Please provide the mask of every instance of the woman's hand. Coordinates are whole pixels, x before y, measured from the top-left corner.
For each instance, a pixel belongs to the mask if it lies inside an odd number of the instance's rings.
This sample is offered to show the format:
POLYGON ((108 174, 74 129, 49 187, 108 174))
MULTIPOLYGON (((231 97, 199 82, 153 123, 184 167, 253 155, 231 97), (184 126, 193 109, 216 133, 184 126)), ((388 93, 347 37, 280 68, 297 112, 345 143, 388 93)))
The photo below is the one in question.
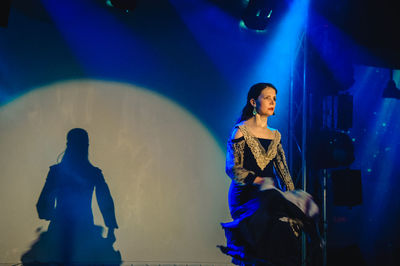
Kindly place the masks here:
POLYGON ((270 177, 257 177, 254 181, 254 184, 257 184, 259 186, 259 190, 261 191, 271 189, 276 188, 274 184, 274 182, 272 178, 270 177), (258 181, 257 179, 258 178, 258 181))
POLYGON ((253 184, 257 185, 261 185, 265 182, 265 178, 257 176, 254 180, 253 183, 253 184))

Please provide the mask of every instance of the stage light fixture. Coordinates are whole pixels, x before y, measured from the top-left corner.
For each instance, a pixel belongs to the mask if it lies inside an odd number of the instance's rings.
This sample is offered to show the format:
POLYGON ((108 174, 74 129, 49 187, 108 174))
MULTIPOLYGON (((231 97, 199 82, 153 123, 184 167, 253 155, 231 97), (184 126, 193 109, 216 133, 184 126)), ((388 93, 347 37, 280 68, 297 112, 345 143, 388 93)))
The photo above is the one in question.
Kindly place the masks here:
POLYGON ((137 0, 106 0, 106 4, 109 6, 124 10, 125 11, 128 13, 128 12, 132 11, 136 8, 137 4, 137 0))
POLYGON ((390 75, 390 79, 388 82, 386 87, 383 92, 382 97, 385 98, 391 98, 400 99, 400 91, 396 86, 395 82, 393 79, 393 70, 391 70, 390 75))
POLYGON ((241 19, 247 28, 257 30, 265 30, 270 22, 271 18, 275 15, 275 8, 278 2, 277 0, 250 0, 247 7, 244 11, 241 19))

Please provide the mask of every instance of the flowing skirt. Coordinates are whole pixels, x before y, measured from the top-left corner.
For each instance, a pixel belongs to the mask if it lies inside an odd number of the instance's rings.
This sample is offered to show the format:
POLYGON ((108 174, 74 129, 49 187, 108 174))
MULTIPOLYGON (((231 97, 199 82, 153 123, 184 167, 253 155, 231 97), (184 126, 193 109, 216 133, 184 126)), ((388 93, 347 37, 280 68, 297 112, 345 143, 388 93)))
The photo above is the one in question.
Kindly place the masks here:
POLYGON ((311 197, 306 196, 304 193, 292 192, 287 196, 282 192, 276 189, 267 189, 257 193, 257 200, 248 202, 245 207, 250 211, 245 212, 238 218, 231 222, 221 224, 225 232, 227 242, 227 246, 219 246, 222 252, 232 257, 232 263, 239 265, 253 264, 260 265, 301 265, 301 234, 302 230, 313 232, 313 220, 309 214, 315 216, 315 211, 316 205, 312 201, 311 197))

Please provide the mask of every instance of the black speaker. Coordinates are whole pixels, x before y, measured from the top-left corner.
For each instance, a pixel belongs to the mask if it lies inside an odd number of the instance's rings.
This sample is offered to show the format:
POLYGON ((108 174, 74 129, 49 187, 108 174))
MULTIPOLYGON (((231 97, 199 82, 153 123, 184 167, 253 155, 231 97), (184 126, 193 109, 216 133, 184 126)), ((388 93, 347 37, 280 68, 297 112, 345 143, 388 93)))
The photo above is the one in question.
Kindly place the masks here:
POLYGON ((9 13, 10 13, 11 1, 13 0, 1 0, 0 3, 0 27, 7 27, 8 23, 9 13))
POLYGON ((345 170, 336 170, 331 173, 333 192, 333 197, 334 205, 341 206, 354 206, 358 205, 362 203, 362 191, 361 174, 361 170, 343 169, 345 170))
POLYGON ((328 257, 327 265, 330 266, 363 266, 367 265, 365 260, 359 247, 355 244, 352 245, 340 247, 328 247, 328 251, 327 249, 328 255, 327 253, 328 257))

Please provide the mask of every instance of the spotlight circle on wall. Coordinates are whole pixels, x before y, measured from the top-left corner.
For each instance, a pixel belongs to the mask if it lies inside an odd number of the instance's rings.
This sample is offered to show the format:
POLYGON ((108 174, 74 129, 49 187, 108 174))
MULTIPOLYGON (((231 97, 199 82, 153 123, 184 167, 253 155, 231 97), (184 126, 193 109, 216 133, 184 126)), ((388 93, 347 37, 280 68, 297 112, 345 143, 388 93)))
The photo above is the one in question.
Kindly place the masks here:
MULTIPOLYGON (((67 131, 77 127, 85 129, 89 135, 89 158, 93 165, 101 168, 114 200, 118 225, 114 247, 121 252, 122 260, 126 262, 179 262, 189 261, 228 263, 228 259, 216 249, 214 245, 225 242, 223 232, 219 226, 219 222, 229 220, 227 197, 229 181, 224 172, 224 153, 212 135, 198 119, 176 103, 152 91, 132 85, 114 82, 91 80, 76 80, 56 83, 34 90, 0 107, 0 145, 2 177, 0 181, 0 214, 0 223, 5 230, 0 230, 0 238, 10 240, 0 247, 0 254, 8 254, 1 260, 17 263, 21 256, 38 236, 38 232, 46 231, 48 222, 39 219, 34 208, 42 189, 50 166, 56 163, 57 156, 65 149, 67 131)), ((94 196, 93 207, 95 224, 104 225, 94 196)))

